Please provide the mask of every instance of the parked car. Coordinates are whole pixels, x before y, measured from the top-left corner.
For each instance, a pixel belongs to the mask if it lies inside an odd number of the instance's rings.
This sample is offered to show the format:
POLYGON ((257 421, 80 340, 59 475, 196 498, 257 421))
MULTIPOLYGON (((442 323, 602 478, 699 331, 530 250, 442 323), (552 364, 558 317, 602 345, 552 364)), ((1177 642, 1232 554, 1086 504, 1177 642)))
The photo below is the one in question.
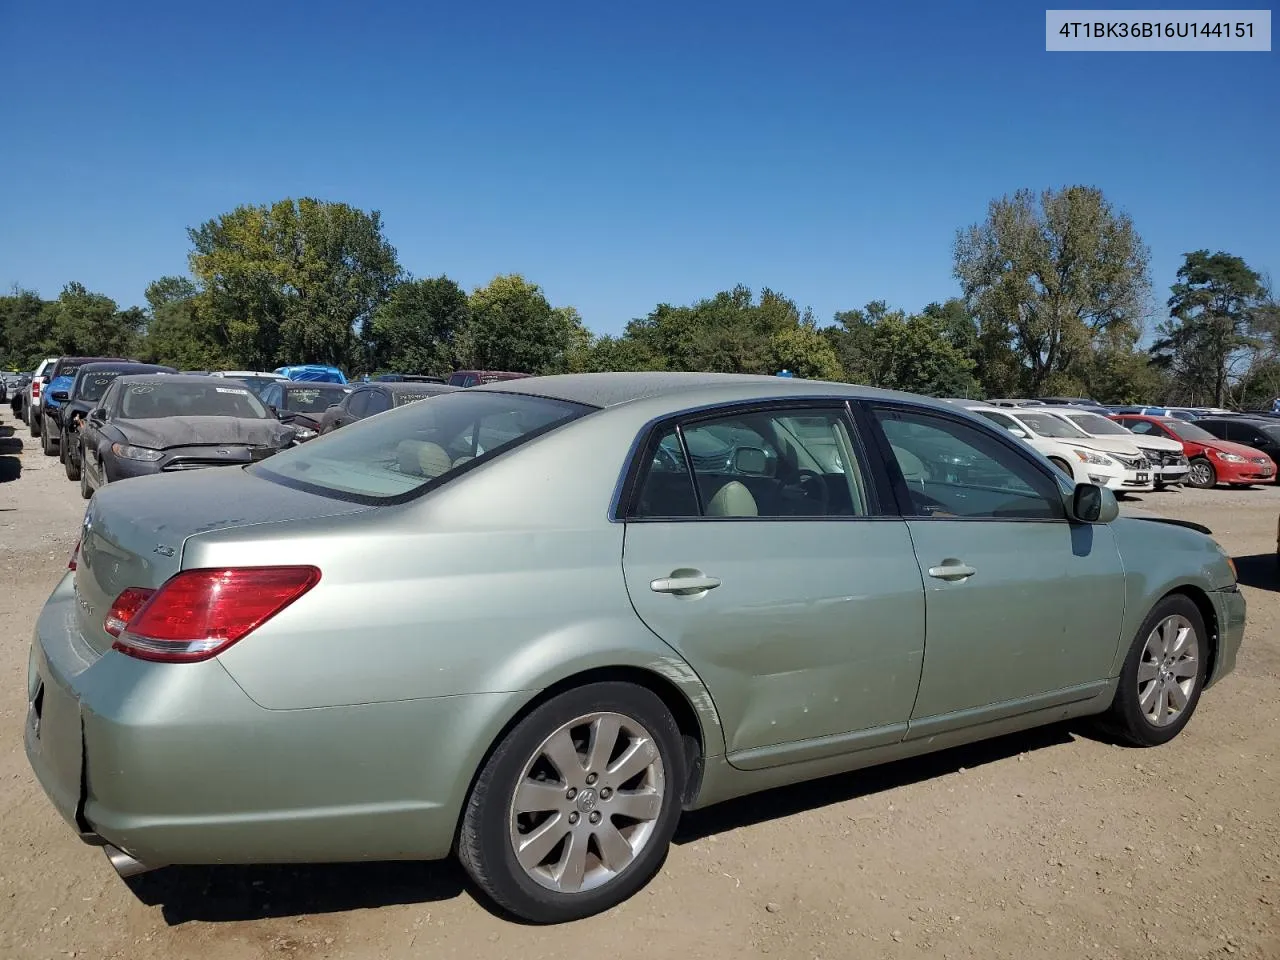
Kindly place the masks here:
POLYGON ((79 368, 69 388, 59 396, 59 391, 51 386, 51 400, 58 400, 63 404, 61 413, 62 431, 59 453, 67 478, 73 481, 80 480, 81 469, 79 432, 87 415, 98 407, 107 390, 117 377, 124 375, 151 374, 170 374, 178 372, 172 367, 132 362, 108 362, 88 363, 79 368))
POLYGON ((226 378, 235 379, 245 384, 261 399, 265 388, 270 384, 282 381, 288 381, 289 378, 280 373, 270 372, 235 370, 214 372, 210 375, 226 378))
POLYGON ((1245 486, 1258 483, 1271 483, 1275 481, 1275 465, 1270 458, 1247 446, 1219 439, 1206 430, 1190 422, 1175 418, 1145 415, 1123 414, 1113 418, 1135 434, 1167 437, 1180 441, 1191 466, 1186 480, 1192 487, 1211 488, 1220 483, 1245 486))
POLYGON ((388 373, 383 373, 372 378, 374 382, 414 382, 437 383, 445 383, 445 378, 437 376, 412 374, 388 373))
POLYGON ((41 436, 43 453, 47 456, 54 456, 57 452, 61 437, 61 416, 60 403, 50 396, 52 385, 62 377, 57 389, 68 390, 76 372, 86 364, 100 362, 129 362, 124 358, 102 357, 62 357, 56 359, 45 375, 50 388, 45 390, 40 406, 40 431, 32 434, 41 436))
POLYGON ((318 435, 323 415, 330 407, 340 403, 351 390, 350 386, 318 382, 297 382, 285 380, 267 385, 259 397, 272 413, 283 423, 294 426, 296 431, 295 442, 304 442, 318 435))
POLYGON ((1189 421, 1193 421, 1197 418, 1195 413, 1187 408, 1173 407, 1154 407, 1149 406, 1140 408, 1135 412, 1141 415, 1189 421))
POLYGON ((55 364, 58 358, 52 357, 43 361, 38 365, 27 390, 24 395, 21 418, 27 424, 31 437, 40 437, 41 413, 40 407, 43 396, 43 386, 50 368, 55 364))
POLYGON ((992 399, 985 402, 991 406, 1008 407, 1041 406, 1045 405, 1043 401, 1030 399, 1011 399, 1004 398, 1000 399, 992 399))
POLYGON ((325 434, 357 421, 391 409, 459 389, 443 384, 393 383, 369 383, 358 385, 338 403, 327 408, 320 420, 318 433, 325 434))
POLYGON ((1092 437, 1119 439, 1135 445, 1150 463, 1153 482, 1157 490, 1166 486, 1179 485, 1185 481, 1190 469, 1189 463, 1180 441, 1150 434, 1136 434, 1110 418, 1083 408, 1073 407, 1060 407, 1049 411, 1069 421, 1075 426, 1092 437))
POLYGON ((1234 668, 1246 612, 1229 557, 1203 529, 1158 518, 1118 517, 1114 495, 1097 485, 1076 485, 1010 434, 948 405, 908 395, 799 379, 663 373, 561 376, 487 385, 408 405, 244 469, 142 478, 98 491, 87 510, 77 552, 34 627, 25 751, 47 795, 82 840, 101 845, 124 875, 164 864, 436 859, 455 852, 479 889, 512 915, 540 922, 571 920, 609 908, 638 891, 659 868, 682 811, 767 789, 1059 721, 1096 714, 1121 739, 1148 747, 1172 740, 1189 722, 1203 691, 1234 668), (702 469, 686 456, 691 437, 754 437, 702 469), (981 486, 955 480, 933 454, 957 449, 988 466, 981 486), (895 448, 924 463, 926 479, 907 484, 895 448))
POLYGON ((1197 420, 1194 425, 1206 431, 1219 439, 1243 445, 1266 455, 1274 463, 1280 463, 1280 421, 1273 419, 1238 417, 1210 417, 1197 420))
POLYGON ((1044 404, 1050 406, 1083 406, 1092 408, 1096 408, 1102 406, 1098 402, 1088 398, 1072 397, 1037 397, 1035 399, 1044 404))
POLYGON ((338 367, 314 364, 304 364, 302 365, 284 366, 276 369, 275 373, 284 375, 291 380, 313 382, 327 382, 343 384, 347 383, 347 378, 338 367))
POLYGON ((172 374, 163 376, 121 376, 109 386, 99 406, 88 415, 80 431, 81 494, 87 499, 99 488, 122 479, 220 466, 241 466, 267 458, 293 443, 294 429, 276 420, 246 386, 228 384, 225 379, 172 374))
POLYGON ((1077 482, 1097 484, 1118 493, 1145 493, 1153 488, 1151 466, 1135 444, 1120 444, 1100 442, 1070 421, 1053 415, 1047 406, 1008 408, 971 406, 969 410, 1003 428, 1026 442, 1066 475, 1077 482))
POLYGON ((529 374, 506 371, 472 370, 459 370, 451 374, 447 381, 449 385, 459 387, 467 387, 529 377, 529 374))

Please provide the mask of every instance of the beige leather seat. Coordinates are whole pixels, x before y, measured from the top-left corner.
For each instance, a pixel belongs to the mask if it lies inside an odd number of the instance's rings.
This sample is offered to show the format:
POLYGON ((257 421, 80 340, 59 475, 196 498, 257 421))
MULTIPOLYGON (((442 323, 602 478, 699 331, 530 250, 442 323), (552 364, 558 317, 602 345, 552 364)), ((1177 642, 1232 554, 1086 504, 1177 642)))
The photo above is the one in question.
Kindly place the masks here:
POLYGON ((452 460, 443 447, 436 443, 416 440, 403 440, 396 446, 400 472, 432 479, 441 476, 453 466, 452 460))
POLYGON ((753 496, 748 488, 739 481, 730 481, 718 490, 707 506, 706 515, 712 517, 758 517, 758 508, 753 496))

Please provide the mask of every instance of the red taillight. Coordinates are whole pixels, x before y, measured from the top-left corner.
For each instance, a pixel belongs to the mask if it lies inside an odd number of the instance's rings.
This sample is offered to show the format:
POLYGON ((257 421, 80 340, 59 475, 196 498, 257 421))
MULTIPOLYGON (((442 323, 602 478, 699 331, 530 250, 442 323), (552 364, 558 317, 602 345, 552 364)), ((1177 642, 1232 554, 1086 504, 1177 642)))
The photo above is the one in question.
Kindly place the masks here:
POLYGON ((69 556, 67 568, 70 571, 75 571, 77 568, 77 559, 81 541, 78 537, 73 547, 69 556))
POLYGON ((146 602, 156 593, 155 589, 131 587, 123 591, 115 600, 104 622, 104 630, 113 637, 119 637, 131 619, 146 602))
POLYGON ((40 381, 32 381, 31 390, 32 399, 38 399, 41 391, 41 385, 40 381))
POLYGON ((320 580, 320 570, 310 565, 186 570, 167 580, 153 596, 133 612, 112 648, 141 659, 165 662, 188 662, 208 659, 224 651, 310 590, 320 580))

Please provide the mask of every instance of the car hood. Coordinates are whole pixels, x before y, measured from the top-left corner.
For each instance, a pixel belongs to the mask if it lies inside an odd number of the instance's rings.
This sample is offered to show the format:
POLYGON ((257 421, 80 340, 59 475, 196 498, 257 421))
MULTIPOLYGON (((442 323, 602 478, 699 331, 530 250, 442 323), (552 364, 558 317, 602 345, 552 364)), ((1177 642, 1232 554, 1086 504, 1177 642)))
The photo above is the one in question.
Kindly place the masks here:
POLYGON ((1121 437, 1088 437, 1078 439, 1072 438, 1060 440, 1063 443, 1105 453, 1117 453, 1133 457, 1139 456, 1141 452, 1135 442, 1121 437))
POLYGON ((1239 443, 1216 439, 1212 442, 1204 441, 1198 441, 1202 446, 1214 450, 1237 455, 1250 460, 1260 457, 1268 457, 1265 453, 1255 448, 1239 443))
POLYGON ((225 444, 255 446, 282 446, 291 441, 294 429, 274 419, 253 419, 213 416, 175 416, 171 417, 140 419, 116 419, 111 422, 132 444, 157 449, 180 446, 225 444))

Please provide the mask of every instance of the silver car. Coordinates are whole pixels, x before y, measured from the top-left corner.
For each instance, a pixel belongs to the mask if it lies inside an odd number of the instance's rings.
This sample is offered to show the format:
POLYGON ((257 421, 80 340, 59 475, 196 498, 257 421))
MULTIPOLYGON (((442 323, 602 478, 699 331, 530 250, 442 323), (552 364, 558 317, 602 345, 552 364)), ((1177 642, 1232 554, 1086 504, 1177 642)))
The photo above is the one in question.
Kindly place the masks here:
POLYGON ((916 397, 794 379, 693 374, 605 374, 513 380, 451 393, 387 412, 248 467, 126 479, 93 495, 70 569, 39 616, 31 656, 26 751, 42 785, 67 822, 126 874, 171 864, 459 858, 481 889, 512 914, 543 922, 587 916, 629 897, 657 871, 682 809, 1073 717, 1097 714, 1120 737, 1145 747, 1167 742, 1188 723, 1202 691, 1233 668, 1245 612, 1229 558, 1202 529, 1117 515, 1112 493, 1068 478, 1017 439, 953 406, 916 397))

